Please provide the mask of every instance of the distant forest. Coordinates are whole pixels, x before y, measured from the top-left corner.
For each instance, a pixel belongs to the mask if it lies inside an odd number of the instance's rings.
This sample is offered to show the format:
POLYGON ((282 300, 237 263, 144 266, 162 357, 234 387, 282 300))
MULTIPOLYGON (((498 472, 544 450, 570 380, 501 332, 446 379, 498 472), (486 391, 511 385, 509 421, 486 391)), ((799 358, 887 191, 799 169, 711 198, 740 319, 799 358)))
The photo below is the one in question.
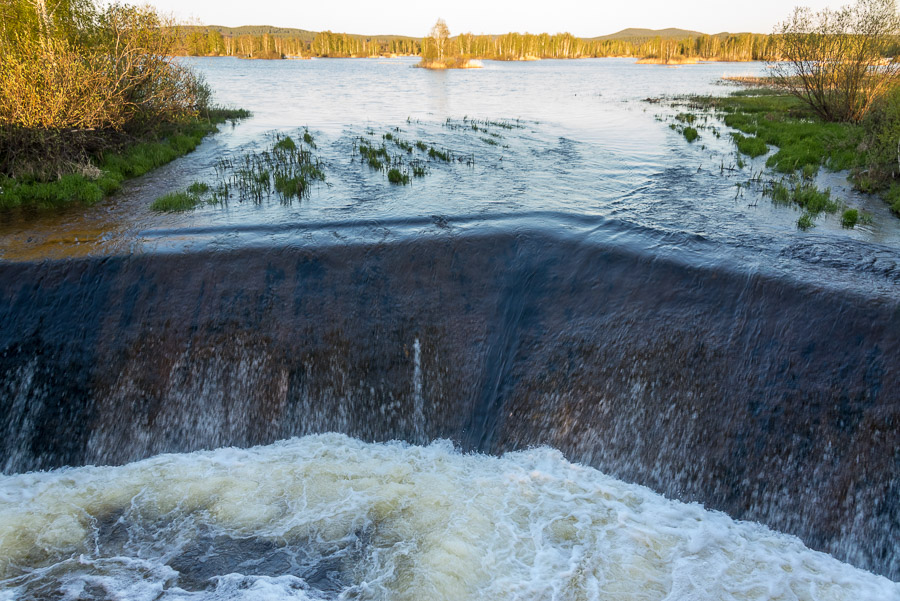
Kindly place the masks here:
MULTIPOLYGON (((775 48, 771 36, 751 33, 706 35, 698 32, 671 29, 658 31, 648 30, 625 30, 613 35, 595 38, 578 38, 568 33, 556 34, 533 34, 475 35, 468 33, 451 37, 449 53, 473 59, 515 60, 559 59, 609 57, 631 57, 667 60, 690 59, 732 61, 767 60, 775 48)), ((392 36, 371 36, 258 26, 232 28, 217 26, 188 26, 181 28, 178 54, 192 56, 234 56, 242 58, 275 59, 279 58, 421 56, 423 38, 392 36)))

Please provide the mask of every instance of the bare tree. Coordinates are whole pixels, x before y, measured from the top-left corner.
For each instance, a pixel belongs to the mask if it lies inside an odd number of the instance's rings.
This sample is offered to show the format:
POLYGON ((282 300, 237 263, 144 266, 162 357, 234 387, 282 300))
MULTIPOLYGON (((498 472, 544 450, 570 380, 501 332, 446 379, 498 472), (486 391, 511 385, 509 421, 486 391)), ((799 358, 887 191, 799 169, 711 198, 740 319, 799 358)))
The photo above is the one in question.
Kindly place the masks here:
POLYGON ((856 4, 836 10, 825 9, 815 13, 808 8, 796 8, 790 18, 776 27, 776 59, 772 64, 774 77, 778 85, 808 104, 819 116, 828 121, 859 121, 868 111, 874 102, 900 81, 900 61, 890 55, 890 50, 900 32, 900 21, 895 0, 857 0, 856 4))

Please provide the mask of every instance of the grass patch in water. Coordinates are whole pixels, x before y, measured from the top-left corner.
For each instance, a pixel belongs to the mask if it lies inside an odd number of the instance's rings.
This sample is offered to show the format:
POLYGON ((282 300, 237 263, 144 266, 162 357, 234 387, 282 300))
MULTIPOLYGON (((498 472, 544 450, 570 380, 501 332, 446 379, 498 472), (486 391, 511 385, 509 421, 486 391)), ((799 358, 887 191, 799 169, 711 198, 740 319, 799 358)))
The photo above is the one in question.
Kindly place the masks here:
POLYGON ((880 194, 896 216, 900 217, 900 193, 895 192, 900 174, 897 168, 897 141, 900 134, 900 87, 878 101, 860 123, 836 123, 823 121, 797 98, 772 90, 761 89, 743 90, 726 97, 690 97, 686 104, 693 110, 708 110, 716 112, 728 126, 739 131, 732 138, 741 153, 751 156, 762 156, 766 151, 763 145, 774 146, 777 150, 767 158, 766 166, 779 173, 800 175, 808 180, 814 177, 821 167, 834 171, 850 170, 849 179, 854 188, 862 192, 880 194))
POLYGON ((764 193, 770 197, 776 204, 795 204, 814 216, 823 213, 835 214, 840 208, 840 203, 832 199, 830 189, 820 190, 808 180, 801 180, 795 177, 787 181, 774 182, 764 193))
POLYGON ((158 212, 181 212, 193 209, 204 202, 200 194, 189 191, 179 191, 166 194, 156 199, 150 206, 151 210, 158 212))
POLYGON ((308 196, 314 181, 325 181, 325 175, 321 168, 319 160, 310 151, 299 147, 292 137, 282 134, 275 134, 270 145, 262 151, 244 154, 236 159, 221 158, 216 165, 216 170, 219 181, 212 193, 211 203, 226 203, 233 198, 239 201, 250 200, 258 203, 267 198, 275 196, 285 203, 308 196))
POLYGON ((797 228, 801 230, 805 231, 814 227, 813 219, 811 213, 804 213, 798 220, 797 224, 797 228))
POLYGON ((410 178, 408 174, 402 173, 399 169, 393 168, 388 171, 387 175, 389 183, 395 184, 406 185, 410 183, 410 178))
POLYGON ((851 229, 855 227, 859 221, 859 213, 857 209, 848 209, 843 212, 841 219, 842 227, 846 228, 851 229))
POLYGON ((289 151, 296 151, 297 146, 293 139, 289 135, 284 137, 276 142, 273 148, 276 150, 291 152, 289 151))
POLYGON ((428 156, 433 159, 437 159, 441 160, 448 163, 451 159, 450 153, 447 151, 440 151, 434 147, 430 147, 428 151, 428 156))
POLYGON ((694 142, 699 136, 698 132, 695 128, 691 127, 685 127, 682 132, 685 139, 690 143, 694 142))
POLYGON ((210 189, 209 185, 203 182, 195 182, 187 188, 188 193, 199 195, 203 195, 207 193, 210 189))
MULTIPOLYGON (((846 123, 827 123, 820 120, 797 99, 792 96, 756 92, 755 94, 746 93, 724 97, 695 97, 690 100, 695 107, 715 110, 720 113, 726 125, 758 139, 761 143, 776 146, 779 150, 768 159, 767 166, 782 173, 790 173, 808 166, 826 166, 832 170, 851 169, 859 163, 858 146, 862 140, 862 133, 859 126, 846 123)), ((742 151, 741 145, 749 149, 744 137, 734 137, 735 142, 742 151)), ((752 142, 757 151, 762 149, 758 142, 752 142)))

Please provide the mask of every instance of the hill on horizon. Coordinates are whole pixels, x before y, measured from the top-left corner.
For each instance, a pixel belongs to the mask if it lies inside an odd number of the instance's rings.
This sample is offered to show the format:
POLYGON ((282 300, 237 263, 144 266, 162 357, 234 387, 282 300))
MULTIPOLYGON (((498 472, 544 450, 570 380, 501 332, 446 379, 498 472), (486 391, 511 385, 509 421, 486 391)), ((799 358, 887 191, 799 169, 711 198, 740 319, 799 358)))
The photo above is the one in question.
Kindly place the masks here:
MULTIPOLYGON (((312 42, 316 35, 320 32, 296 28, 277 27, 269 25, 247 25, 236 27, 232 27, 216 25, 198 25, 196 26, 187 26, 188 30, 192 28, 216 31, 224 35, 235 36, 247 35, 256 36, 267 34, 276 37, 298 38, 306 42, 312 42)), ((378 40, 385 41, 422 39, 410 36, 390 35, 374 35, 346 33, 346 35, 356 38, 364 38, 370 40, 378 40)), ((346 32, 332 32, 338 34, 343 34, 346 32)))
MULTIPOLYGON (((185 29, 199 29, 216 31, 224 35, 233 36, 249 35, 256 36, 267 34, 275 37, 298 38, 306 42, 311 42, 319 32, 297 28, 279 27, 268 25, 246 25, 235 27, 216 25, 189 25, 185 29)), ((627 28, 615 33, 589 38, 581 38, 590 41, 619 41, 642 42, 658 37, 665 39, 682 39, 710 35, 698 31, 675 28, 669 28, 656 30, 643 28, 627 28)), ((405 36, 389 34, 362 34, 336 31, 331 33, 344 34, 356 38, 384 41, 399 40, 421 40, 423 36, 405 36)), ((726 32, 720 32, 712 35, 716 37, 726 37, 733 34, 726 32)), ((499 37, 499 34, 491 34, 491 37, 499 37)))
POLYGON ((704 35, 708 35, 701 32, 676 28, 669 28, 656 30, 640 28, 627 28, 615 33, 587 39, 596 40, 623 40, 648 39, 658 37, 665 39, 682 39, 690 37, 698 37, 704 35))

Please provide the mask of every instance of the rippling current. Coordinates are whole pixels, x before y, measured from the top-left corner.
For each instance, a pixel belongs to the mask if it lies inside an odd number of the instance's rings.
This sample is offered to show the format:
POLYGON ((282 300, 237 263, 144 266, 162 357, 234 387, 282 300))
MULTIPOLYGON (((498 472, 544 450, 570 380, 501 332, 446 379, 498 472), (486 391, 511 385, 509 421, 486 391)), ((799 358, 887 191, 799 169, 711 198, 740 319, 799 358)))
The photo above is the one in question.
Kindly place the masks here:
POLYGON ((582 599, 690 601, 762 599, 854 601, 900 599, 900 585, 805 548, 797 539, 693 505, 670 501, 645 488, 612 479, 595 470, 569 463, 555 450, 540 448, 493 457, 458 453, 447 441, 419 447, 402 444, 367 444, 339 435, 318 435, 245 450, 230 449, 181 455, 164 455, 122 467, 89 467, 7 477, 0 481, 1 598, 125 598, 136 601, 163 599, 411 599, 582 599))
POLYGON ((87 211, 77 207, 63 214, 0 217, 0 258, 15 260, 211 248, 220 250, 248 245, 397 240, 411 236, 451 233, 473 227, 509 229, 509 222, 571 232, 573 218, 581 219, 583 232, 645 230, 664 238, 657 251, 700 244, 707 255, 732 256, 749 270, 773 269, 819 282, 844 282, 856 289, 883 288, 885 274, 892 287, 900 278, 900 220, 893 219, 883 201, 852 192, 842 174, 820 173, 819 187, 831 187, 835 197, 874 215, 871 223, 844 230, 837 215, 820 218, 810 233, 797 232, 797 209, 775 206, 756 188, 744 185, 764 167, 765 156, 741 167, 728 134, 718 138, 705 130, 693 145, 667 126, 673 115, 685 109, 647 100, 689 94, 727 94, 734 90, 721 77, 764 73, 762 63, 710 63, 674 68, 635 64, 630 58, 512 63, 486 61, 483 69, 437 72, 413 68, 415 59, 331 59, 288 61, 242 61, 235 59, 192 59, 188 62, 206 77, 221 104, 251 109, 254 116, 205 141, 196 152, 125 186, 120 194, 87 211), (272 131, 298 135, 306 126, 314 137, 326 180, 305 200, 286 205, 275 199, 208 206, 183 214, 156 214, 148 209, 154 198, 197 181, 216 182, 215 163, 263 148, 272 131), (384 173, 367 168, 352 151, 359 136, 379 144, 386 133, 446 150, 474 161, 430 162, 428 175, 407 186, 389 185, 384 173), (520 123, 514 130, 490 125, 475 132, 470 121, 520 123))

